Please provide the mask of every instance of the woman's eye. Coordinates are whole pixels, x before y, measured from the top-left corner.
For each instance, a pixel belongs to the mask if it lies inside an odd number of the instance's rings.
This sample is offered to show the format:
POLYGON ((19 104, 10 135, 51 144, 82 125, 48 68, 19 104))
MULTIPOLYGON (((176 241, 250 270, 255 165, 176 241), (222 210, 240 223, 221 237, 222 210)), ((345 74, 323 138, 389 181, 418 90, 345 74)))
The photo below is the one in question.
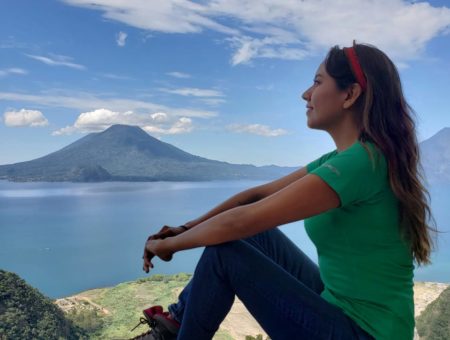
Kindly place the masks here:
POLYGON ((313 83, 315 84, 313 85, 316 85, 320 84, 320 82, 316 80, 315 79, 313 83))

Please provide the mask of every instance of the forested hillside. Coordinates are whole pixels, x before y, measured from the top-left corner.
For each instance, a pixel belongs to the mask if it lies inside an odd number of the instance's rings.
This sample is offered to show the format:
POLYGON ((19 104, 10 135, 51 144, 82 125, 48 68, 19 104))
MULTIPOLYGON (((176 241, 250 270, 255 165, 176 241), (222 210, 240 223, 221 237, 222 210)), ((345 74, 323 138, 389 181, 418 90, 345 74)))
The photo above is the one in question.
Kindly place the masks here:
POLYGON ((87 339, 85 332, 67 319, 61 309, 56 306, 51 299, 44 296, 36 289, 30 286, 16 274, 0 270, 0 339, 43 339, 47 340, 58 339, 87 339))

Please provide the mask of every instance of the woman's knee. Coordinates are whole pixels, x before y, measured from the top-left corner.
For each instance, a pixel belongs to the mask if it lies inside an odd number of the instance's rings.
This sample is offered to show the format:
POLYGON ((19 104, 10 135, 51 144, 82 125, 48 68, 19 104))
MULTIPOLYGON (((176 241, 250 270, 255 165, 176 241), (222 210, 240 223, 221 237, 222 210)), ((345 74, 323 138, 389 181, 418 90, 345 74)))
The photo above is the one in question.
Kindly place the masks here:
POLYGON ((243 265, 249 261, 251 257, 251 249, 252 247, 248 244, 241 240, 237 240, 216 245, 210 246, 205 247, 204 251, 200 260, 200 262, 207 263, 215 267, 224 269, 230 267, 235 268, 238 264, 243 265))
POLYGON ((239 240, 235 240, 237 241, 232 241, 220 244, 210 246, 206 246, 205 248, 202 256, 209 257, 213 257, 220 258, 224 257, 227 258, 231 258, 237 256, 238 256, 239 252, 243 245, 243 241, 239 240))
POLYGON ((264 231, 243 239, 243 241, 249 242, 254 241, 259 242, 262 240, 269 238, 269 239, 274 237, 274 235, 276 235, 282 232, 277 228, 273 228, 264 231))
POLYGON ((287 237, 285 235, 279 228, 273 228, 260 233, 254 235, 242 240, 245 242, 255 247, 264 253, 268 255, 272 253, 276 249, 281 246, 281 247, 285 247, 287 237))

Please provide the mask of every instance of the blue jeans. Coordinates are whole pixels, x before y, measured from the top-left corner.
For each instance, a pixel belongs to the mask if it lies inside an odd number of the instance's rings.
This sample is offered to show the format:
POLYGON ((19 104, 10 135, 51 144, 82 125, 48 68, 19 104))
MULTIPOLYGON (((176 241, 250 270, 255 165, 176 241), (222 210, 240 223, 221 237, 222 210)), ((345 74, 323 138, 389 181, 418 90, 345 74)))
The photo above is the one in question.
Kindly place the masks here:
POLYGON ((236 296, 241 300, 272 340, 307 339, 373 339, 339 308, 323 299, 320 295, 324 288, 317 265, 277 228, 275 228, 246 239, 206 247, 198 263, 192 279, 180 294, 178 302, 169 306, 169 310, 176 320, 182 324, 177 338, 183 340, 200 339, 211 339, 230 310, 236 296))

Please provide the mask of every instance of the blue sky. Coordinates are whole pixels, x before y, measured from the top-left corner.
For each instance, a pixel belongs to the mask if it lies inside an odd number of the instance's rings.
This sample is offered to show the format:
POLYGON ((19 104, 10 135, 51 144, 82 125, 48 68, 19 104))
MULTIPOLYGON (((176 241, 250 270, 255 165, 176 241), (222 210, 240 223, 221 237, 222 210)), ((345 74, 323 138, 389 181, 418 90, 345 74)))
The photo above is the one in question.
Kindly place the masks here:
POLYGON ((0 8, 0 165, 33 159, 57 150, 91 132, 97 132, 117 123, 139 125, 152 135, 196 155, 237 163, 291 165, 303 165, 336 147, 327 132, 309 129, 306 124, 306 107, 300 95, 311 84, 315 71, 329 48, 334 45, 349 46, 353 39, 375 45, 385 51, 395 62, 400 72, 406 97, 417 113, 417 129, 419 141, 429 138, 444 127, 450 127, 450 1, 445 1, 351 0, 333 1, 217 0, 213 1, 161 0, 60 0, 1 0, 0 8))

